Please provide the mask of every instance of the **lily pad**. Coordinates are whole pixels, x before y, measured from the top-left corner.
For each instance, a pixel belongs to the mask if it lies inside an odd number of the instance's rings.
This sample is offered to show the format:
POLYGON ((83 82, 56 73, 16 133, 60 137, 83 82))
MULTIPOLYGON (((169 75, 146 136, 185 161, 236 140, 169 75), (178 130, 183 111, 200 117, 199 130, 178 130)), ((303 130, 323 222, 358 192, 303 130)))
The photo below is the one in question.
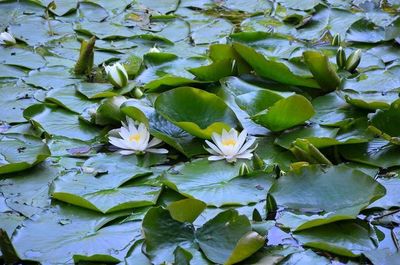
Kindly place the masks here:
POLYGON ((118 262, 123 260, 130 246, 141 237, 140 222, 130 222, 121 224, 107 225, 106 224, 125 214, 120 213, 107 216, 70 206, 63 205, 41 215, 35 220, 29 220, 25 222, 23 227, 20 228, 12 239, 12 242, 18 254, 21 259, 35 261, 43 263, 67 263, 83 261, 102 262, 118 262), (37 242, 34 246, 30 243, 32 239, 37 242))
POLYGON ((42 140, 32 136, 26 135, 9 134, 7 135, 0 135, 0 174, 21 171, 29 168, 41 162, 51 155, 48 147, 42 140))
POLYGON ((304 97, 296 94, 287 98, 279 100, 269 108, 251 117, 255 122, 260 124, 264 126, 272 131, 281 131, 303 123, 312 117, 315 113, 315 112, 310 102, 304 97), (301 108, 301 112, 297 111, 301 108))
POLYGON ((180 165, 173 168, 166 176, 165 184, 173 189, 186 196, 200 200, 205 202, 209 205, 217 206, 228 205, 245 205, 258 202, 262 200, 266 199, 266 194, 275 179, 265 173, 257 173, 247 176, 238 177, 240 164, 231 165, 223 161, 211 162, 206 159, 200 159, 189 163, 180 165))
POLYGON ((172 123, 193 135, 205 139, 210 139, 213 132, 221 133, 223 129, 230 130, 228 129, 238 127, 238 122, 236 117, 232 110, 224 103, 222 99, 211 93, 199 89, 188 87, 181 87, 163 93, 155 100, 155 108, 157 112, 172 123))
POLYGON ((63 136, 85 141, 91 140, 100 135, 100 129, 88 124, 87 122, 81 120, 79 116, 69 111, 64 110, 50 105, 41 104, 37 104, 31 106, 24 111, 24 117, 29 120, 30 120, 38 127, 42 129, 51 135, 63 136))
POLYGON ((238 43, 234 43, 234 48, 247 63, 252 66, 256 73, 262 77, 274 80, 283 83, 283 84, 296 85, 315 88, 320 88, 317 82, 309 76, 300 76, 293 73, 284 63, 266 58, 261 54, 256 51, 252 48, 238 43))
POLYGON ((335 166, 325 169, 314 167, 303 167, 297 172, 292 172, 280 178, 272 187, 270 192, 277 204, 283 207, 300 211, 305 215, 311 217, 306 220, 297 224, 294 228, 296 230, 303 230, 308 228, 322 225, 340 220, 355 219, 361 210, 365 208, 374 201, 385 195, 385 188, 369 176, 359 171, 351 169, 345 166, 335 166))
POLYGON ((295 238, 301 242, 305 246, 314 248, 340 255, 350 257, 357 257, 363 252, 375 249, 376 247, 371 237, 369 229, 365 224, 361 223, 361 224, 354 221, 343 221, 301 231, 295 234, 295 238))
POLYGON ((95 175, 89 174, 70 173, 60 177, 54 181, 54 185, 51 194, 53 198, 72 204, 86 208, 104 213, 108 213, 128 209, 146 206, 154 205, 161 191, 161 187, 156 187, 137 185, 129 185, 121 186, 130 179, 149 173, 143 170, 136 170, 136 173, 129 179, 118 179, 114 177, 117 175, 105 175, 96 177, 95 175))

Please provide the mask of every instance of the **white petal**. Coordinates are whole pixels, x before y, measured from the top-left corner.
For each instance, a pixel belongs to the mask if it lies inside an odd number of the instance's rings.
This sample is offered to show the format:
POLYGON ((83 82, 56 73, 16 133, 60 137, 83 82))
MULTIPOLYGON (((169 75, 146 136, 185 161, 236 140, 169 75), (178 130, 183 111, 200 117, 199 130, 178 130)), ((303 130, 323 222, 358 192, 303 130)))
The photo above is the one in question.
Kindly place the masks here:
POLYGON ((256 139, 253 137, 251 138, 242 146, 238 152, 238 154, 240 154, 244 152, 251 147, 254 143, 256 139))
POLYGON ((251 159, 253 156, 254 155, 250 152, 246 152, 241 154, 240 154, 236 156, 236 158, 243 159, 251 159))
POLYGON ((225 158, 222 156, 209 156, 208 159, 210 161, 215 161, 222 160, 225 158))
POLYGON ((111 70, 111 66, 104 66, 105 71, 107 75, 109 74, 111 70))
POLYGON ((161 143, 163 141, 157 138, 153 137, 153 139, 149 142, 147 147, 152 147, 157 145, 161 143))
POLYGON ((126 70, 124 66, 119 63, 116 63, 116 67, 123 73, 125 79, 128 80, 128 75, 126 70))
POLYGON ((125 149, 132 149, 129 144, 130 143, 122 139, 114 137, 109 137, 109 142, 113 145, 120 148, 125 149))
POLYGON ((110 76, 113 80, 118 86, 122 87, 123 83, 123 81, 118 73, 118 71, 116 67, 115 68, 115 64, 110 70, 109 74, 110 76))
POLYGON ((222 136, 216 133, 212 133, 212 136, 211 137, 214 143, 218 146, 220 145, 222 141, 221 137, 222 136))
POLYGON ((124 139, 129 140, 130 134, 127 128, 125 127, 121 127, 119 133, 120 136, 124 139))
POLYGON ((219 154, 223 154, 221 150, 214 144, 211 142, 207 140, 205 141, 207 145, 217 153, 219 154))
POLYGON ((121 150, 118 152, 122 155, 130 155, 135 153, 135 151, 129 150, 121 150))
POLYGON ((230 138, 232 138, 236 140, 238 139, 238 132, 233 128, 231 128, 228 134, 229 134, 230 138))
POLYGON ((213 150, 214 149, 204 147, 206 151, 208 151, 210 154, 218 156, 219 155, 221 154, 216 152, 213 150))
POLYGON ((163 148, 150 148, 146 150, 147 152, 151 153, 164 154, 168 153, 168 150, 163 148))
POLYGON ((222 131, 221 138, 222 142, 224 140, 226 140, 230 138, 230 133, 229 133, 224 129, 222 131))
POLYGON ((134 134, 138 133, 138 131, 135 125, 135 124, 134 120, 129 117, 126 118, 128 126, 128 127, 130 134, 134 134))
POLYGON ((237 137, 235 146, 234 147, 233 153, 238 154, 241 148, 245 142, 247 135, 247 131, 245 130, 243 130, 238 136, 236 131, 236 137, 237 137))

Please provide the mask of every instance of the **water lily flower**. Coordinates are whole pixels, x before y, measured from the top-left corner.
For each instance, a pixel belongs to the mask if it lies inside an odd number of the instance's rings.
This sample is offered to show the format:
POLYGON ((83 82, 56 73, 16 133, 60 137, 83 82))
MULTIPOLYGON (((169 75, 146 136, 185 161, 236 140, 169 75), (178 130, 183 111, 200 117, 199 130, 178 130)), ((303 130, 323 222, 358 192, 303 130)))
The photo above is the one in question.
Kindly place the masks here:
POLYGON ((212 136, 213 143, 207 140, 206 141, 207 145, 211 148, 205 148, 208 152, 213 154, 207 159, 213 161, 225 159, 230 163, 234 162, 238 159, 251 159, 253 156, 252 152, 255 150, 256 146, 251 149, 249 148, 255 143, 255 138, 251 138, 246 141, 247 137, 247 131, 243 130, 240 134, 234 129, 232 128, 229 132, 223 129, 222 134, 213 133, 212 136))
POLYGON ((146 152, 153 153, 164 154, 168 153, 168 150, 163 148, 153 148, 162 142, 162 141, 154 137, 150 142, 150 134, 145 124, 141 123, 136 127, 134 122, 131 118, 127 118, 127 123, 122 122, 122 126, 119 130, 119 134, 121 138, 109 136, 109 142, 113 145, 121 149, 123 149, 118 152, 123 155, 138 154, 143 154, 146 152))
POLYGON ((107 74, 108 79, 115 87, 120 88, 124 87, 127 85, 128 81, 128 75, 126 69, 119 63, 112 64, 114 65, 104 67, 107 74))
POLYGON ((10 33, 6 32, 2 32, 1 34, 0 32, 0 42, 5 45, 14 45, 16 44, 16 40, 15 39, 10 33))

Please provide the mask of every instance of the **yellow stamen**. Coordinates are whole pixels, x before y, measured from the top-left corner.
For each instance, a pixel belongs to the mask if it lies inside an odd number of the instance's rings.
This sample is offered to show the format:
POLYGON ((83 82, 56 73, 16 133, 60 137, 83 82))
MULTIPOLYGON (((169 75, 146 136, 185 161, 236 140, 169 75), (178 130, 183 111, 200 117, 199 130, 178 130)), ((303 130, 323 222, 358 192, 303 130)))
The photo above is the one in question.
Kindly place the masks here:
POLYGON ((129 141, 133 141, 138 142, 140 139, 141 138, 139 134, 137 133, 138 134, 133 134, 129 137, 129 141))
POLYGON ((231 138, 230 139, 222 140, 222 144, 225 146, 231 145, 235 145, 236 144, 236 140, 231 138))

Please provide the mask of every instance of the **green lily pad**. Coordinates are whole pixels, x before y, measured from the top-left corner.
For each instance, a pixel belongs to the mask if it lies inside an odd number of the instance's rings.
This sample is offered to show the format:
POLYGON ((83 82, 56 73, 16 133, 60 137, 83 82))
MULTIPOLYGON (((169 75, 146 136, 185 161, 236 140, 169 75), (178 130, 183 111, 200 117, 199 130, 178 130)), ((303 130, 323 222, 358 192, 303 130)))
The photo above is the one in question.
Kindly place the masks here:
POLYGON ((329 31, 332 36, 338 34, 343 37, 345 36, 346 32, 353 24, 355 22, 362 18, 357 13, 355 14, 347 10, 337 8, 325 7, 324 5, 320 5, 316 7, 316 11, 310 19, 306 20, 306 24, 298 29, 296 36, 301 39, 310 40, 317 40, 321 38, 325 34, 329 31))
POLYGON ((43 57, 36 53, 34 53, 28 50, 20 49, 1 49, 0 51, 0 55, 1 59, 0 62, 6 65, 16 66, 29 69, 36 69, 42 67, 46 64, 46 62, 43 58, 43 57))
POLYGON ((311 119, 311 121, 316 122, 321 125, 326 126, 342 127, 349 124, 356 118, 364 116, 365 112, 356 108, 349 104, 335 92, 333 92, 323 96, 317 97, 312 102, 314 109, 316 113, 311 119))
MULTIPOLYGON (((255 232, 251 232, 251 225, 246 216, 240 215, 234 210, 228 210, 221 213, 206 223, 196 231, 193 225, 177 221, 173 219, 168 211, 160 207, 149 209, 143 221, 143 229, 145 240, 145 251, 150 257, 153 263, 158 264, 164 261, 169 261, 173 262, 177 257, 177 250, 179 253, 183 249, 190 253, 200 254, 196 249, 195 241, 197 241, 199 247, 207 258, 212 261, 223 264, 233 264, 243 260, 255 252, 264 245, 265 239, 255 232), (216 240, 209 240, 212 238, 216 240)), ((205 261, 200 257, 196 257, 195 260, 201 260, 202 265, 205 261)), ((187 258, 182 259, 187 261, 187 258)))
POLYGON ((344 95, 347 102, 357 107, 373 110, 378 109, 388 109, 391 103, 397 99, 399 94, 400 82, 396 77, 400 72, 400 66, 395 66, 385 70, 374 70, 361 74, 356 78, 344 80, 341 85, 341 93, 344 95))
POLYGON ((189 199, 185 199, 173 202, 172 203, 168 205, 167 210, 168 209, 170 213, 172 218, 178 221, 183 222, 189 222, 193 223, 199 215, 205 209, 207 205, 203 202, 195 199, 187 198, 189 199))
POLYGON ((336 71, 330 63, 328 57, 320 52, 316 51, 307 51, 303 53, 305 62, 310 69, 314 77, 322 89, 326 91, 333 91, 338 87, 340 83, 340 79, 336 72, 336 71))
MULTIPOLYGON (((161 191, 161 187, 141 186, 132 185, 120 186, 131 179, 115 179, 115 177, 109 175, 97 177, 91 174, 81 174, 71 173, 60 177, 54 181, 54 185, 52 190, 51 195, 55 199, 86 208, 104 213, 108 213, 128 209, 146 206, 154 205, 161 191)), ((138 171, 132 178, 145 174, 138 171)))
POLYGON ((28 84, 47 90, 55 88, 65 87, 76 83, 77 82, 68 72, 64 67, 54 67, 50 68, 45 68, 35 71, 31 71, 28 77, 23 80, 28 84))
POLYGON ((232 110, 224 103, 222 99, 211 93, 191 87, 181 87, 163 93, 157 98, 154 105, 157 112, 172 123, 193 135, 205 139, 210 139, 213 132, 221 133, 223 129, 230 130, 228 129, 238 127, 238 122, 236 117, 232 110))
POLYGON ((63 88, 53 89, 46 94, 46 100, 54 103, 66 109, 76 113, 80 114, 86 109, 95 107, 97 102, 93 100, 90 100, 79 94, 73 86, 63 88))
POLYGON ((85 96, 90 99, 101 98, 111 97, 116 96, 120 94, 118 90, 114 89, 113 85, 112 85, 108 83, 86 83, 82 82, 77 85, 77 91, 78 91, 85 96))
POLYGON ((227 265, 234 264, 250 256, 263 246, 266 240, 256 232, 251 232, 251 226, 249 220, 243 215, 239 215, 237 211, 233 210, 228 210, 221 213, 206 223, 199 229, 196 232, 196 236, 200 247, 208 259, 216 263, 225 264, 227 265))
POLYGON ((389 138, 392 137, 400 137, 400 129, 396 126, 395 126, 400 117, 400 100, 396 100, 391 104, 389 109, 387 110, 378 110, 370 117, 371 125, 372 125, 379 130, 382 134, 386 134, 389 138))
POLYGON ((51 203, 49 199, 49 187, 53 180, 57 178, 63 168, 59 166, 53 166, 50 162, 46 161, 28 170, 17 172, 19 173, 7 174, 5 176, 6 178, 0 180, 0 191, 4 196, 7 206, 29 218, 36 214, 39 214, 49 208, 51 203))
POLYGON ((309 119, 315 114, 313 107, 309 101, 305 97, 296 94, 287 98, 282 99, 276 102, 269 108, 251 117, 255 122, 264 126, 272 131, 281 131, 292 127, 298 125, 302 124, 309 119), (301 112, 297 111, 300 109, 302 110, 301 112))
POLYGON ((27 86, 18 86, 14 84, 10 83, 5 83, 0 86, 0 103, 2 107, 2 114, 0 118, 1 121, 9 123, 14 123, 25 122, 26 120, 23 116, 23 111, 29 106, 37 102, 33 96, 34 91, 27 86))
POLYGON ((400 203, 400 199, 398 196, 398 191, 400 187, 400 178, 388 178, 390 179, 382 178, 377 179, 377 180, 380 184, 384 186, 386 190, 386 195, 381 198, 377 200, 367 207, 369 208, 373 208, 377 207, 380 208, 389 209, 393 207, 397 207, 400 203))
POLYGON ((387 168, 396 166, 400 166, 400 162, 398 158, 400 154, 400 150, 399 146, 390 144, 387 140, 379 139, 374 139, 368 143, 351 145, 340 146, 339 150, 341 155, 348 160, 365 164, 377 167, 387 168))
POLYGON ((320 88, 317 82, 309 76, 300 76, 293 73, 284 63, 266 58, 261 54, 256 51, 252 48, 238 43, 234 43, 233 45, 235 49, 240 55, 248 64, 252 66, 256 73, 262 77, 274 80, 283 83, 283 84, 296 85, 315 88, 320 88))
POLYGON ((160 207, 149 209, 143 220, 142 228, 145 240, 145 245, 144 249, 146 254, 149 255, 153 263, 158 264, 167 261, 174 262, 174 257, 173 252, 178 246, 186 248, 190 248, 194 247, 194 242, 195 238, 194 231, 194 227, 178 221, 172 218, 168 210, 166 210, 160 207))
POLYGON ((374 201, 385 195, 385 188, 369 176, 359 171, 351 169, 345 166, 336 166, 325 169, 314 167, 308 168, 301 168, 299 172, 292 172, 280 178, 272 187, 270 192, 277 204, 283 207, 300 211, 306 216, 303 221, 296 224, 294 230, 301 230, 341 220, 350 219, 355 219, 361 210, 365 208, 374 201), (308 214, 309 218, 306 218, 308 214))
POLYGON ((121 224, 106 225, 106 224, 125 214, 119 213, 111 215, 105 215, 85 210, 82 210, 76 207, 63 205, 41 215, 35 220, 26 221, 13 238, 12 242, 18 254, 21 259, 35 261, 43 263, 67 263, 83 261, 102 262, 118 262, 123 260, 131 245, 141 237, 140 222, 129 222, 121 224), (37 242, 33 247, 31 240, 37 242))
POLYGON ((295 238, 301 242, 305 246, 310 247, 340 255, 350 257, 357 257, 363 252, 372 250, 376 248, 371 236, 369 229, 364 223, 352 221, 343 221, 301 231, 295 234, 295 238))
POLYGON ((9 134, 5 135, 0 135, 0 174, 21 171, 29 168, 41 162, 51 155, 48 146, 40 139, 32 136, 26 135, 9 134))
POLYGON ((229 205, 245 205, 258 202, 266 198, 266 194, 275 179, 265 173, 257 173, 242 177, 238 177, 240 164, 231 165, 224 161, 211 162, 206 159, 200 159, 192 162, 174 167, 166 176, 165 184, 173 189, 186 196, 200 200, 210 205, 216 206, 229 205))
POLYGON ((62 176, 55 180, 51 192, 51 196, 56 199, 86 208, 104 213, 133 208, 154 205, 161 191, 161 187, 136 184, 130 181, 136 178, 152 174, 148 169, 138 166, 138 160, 131 156, 127 157, 116 154, 106 155, 100 154, 91 158, 84 163, 82 167, 84 173, 72 172, 62 176), (115 168, 116 163, 119 167, 115 168))
POLYGON ((37 104, 31 106, 24 111, 24 117, 27 119, 32 121, 34 125, 42 129, 51 135, 62 136, 85 141, 91 140, 100 135, 100 129, 88 124, 87 122, 81 120, 79 116, 69 111, 64 110, 53 106, 42 104, 37 104))
POLYGON ((358 21, 351 26, 348 32, 347 39, 350 41, 371 43, 375 43, 383 41, 387 41, 392 40, 398 36, 400 32, 400 19, 397 19, 390 24, 385 27, 377 25, 376 24, 365 19, 358 21))

